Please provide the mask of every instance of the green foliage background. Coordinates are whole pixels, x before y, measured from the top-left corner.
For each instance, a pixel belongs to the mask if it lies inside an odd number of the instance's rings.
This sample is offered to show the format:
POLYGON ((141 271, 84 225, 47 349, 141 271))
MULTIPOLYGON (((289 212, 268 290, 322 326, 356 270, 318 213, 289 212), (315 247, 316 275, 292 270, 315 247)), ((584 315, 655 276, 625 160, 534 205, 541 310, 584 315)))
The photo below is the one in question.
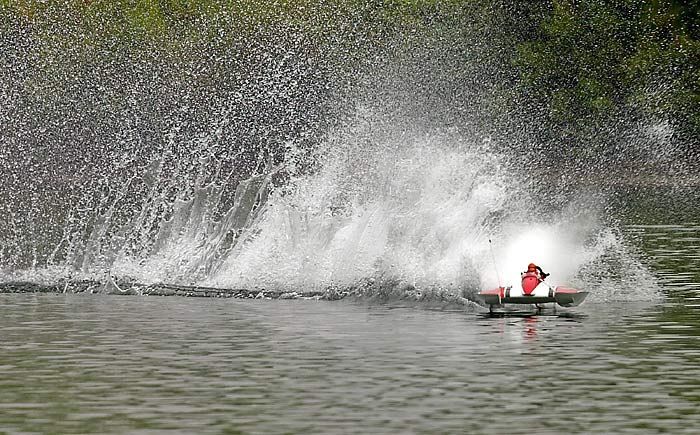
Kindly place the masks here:
POLYGON ((580 130, 596 120, 627 111, 628 116, 651 116, 672 121, 679 130, 690 137, 697 137, 700 126, 700 7, 696 1, 574 1, 554 0, 542 15, 536 33, 518 44, 514 63, 520 74, 520 91, 532 97, 532 104, 541 106, 546 112, 546 116, 557 125, 568 125, 580 130))
POLYGON ((118 57, 118 46, 145 52, 156 51, 180 59, 196 56, 198 49, 214 49, 225 47, 232 37, 255 33, 256 29, 281 21, 297 25, 318 42, 319 49, 335 51, 339 62, 354 56, 361 60, 365 49, 380 44, 393 32, 427 25, 467 11, 473 22, 494 24, 491 15, 503 15, 500 32, 511 41, 511 51, 500 53, 512 70, 504 99, 525 106, 547 122, 547 128, 584 134, 587 127, 624 112, 628 116, 652 116, 672 121, 682 134, 696 138, 700 127, 700 7, 698 1, 662 0, 519 1, 371 0, 278 0, 266 1, 244 0, 79 0, 58 1, 2 0, 0 8, 6 28, 11 17, 30 26, 33 37, 44 41, 43 50, 57 49, 63 53, 75 52, 76 56, 90 57, 96 50, 106 49, 118 57), (351 23, 366 35, 365 46, 344 46, 349 16, 360 17, 351 23))

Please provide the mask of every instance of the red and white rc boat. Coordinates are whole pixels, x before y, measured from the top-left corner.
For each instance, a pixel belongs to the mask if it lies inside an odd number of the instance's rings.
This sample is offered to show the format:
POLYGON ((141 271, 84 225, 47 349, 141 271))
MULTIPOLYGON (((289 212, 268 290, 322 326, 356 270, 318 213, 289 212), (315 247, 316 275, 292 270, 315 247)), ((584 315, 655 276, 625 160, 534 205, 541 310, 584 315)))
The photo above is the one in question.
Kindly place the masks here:
POLYGON ((522 274, 521 287, 516 286, 500 287, 490 290, 486 290, 478 293, 477 295, 491 310, 497 306, 502 306, 508 304, 534 304, 538 306, 542 304, 551 303, 555 303, 563 307, 574 307, 580 305, 589 293, 587 292, 561 286, 552 287, 533 272, 527 272, 522 274))

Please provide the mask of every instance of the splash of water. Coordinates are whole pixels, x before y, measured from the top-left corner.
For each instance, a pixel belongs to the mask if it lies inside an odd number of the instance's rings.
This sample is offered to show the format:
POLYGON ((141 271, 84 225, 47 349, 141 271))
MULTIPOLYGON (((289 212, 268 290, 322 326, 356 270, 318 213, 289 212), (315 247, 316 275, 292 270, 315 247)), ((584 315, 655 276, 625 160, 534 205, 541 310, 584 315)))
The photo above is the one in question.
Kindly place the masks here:
MULTIPOLYGON (((516 282, 523 267, 532 260, 546 266, 558 283, 573 283, 585 288, 600 286, 603 280, 590 266, 601 268, 610 256, 626 261, 629 270, 634 257, 615 232, 592 217, 581 217, 580 209, 588 210, 585 204, 573 205, 563 212, 543 213, 517 173, 506 171, 505 156, 493 153, 487 141, 470 139, 445 131, 422 132, 408 129, 378 129, 365 113, 351 130, 328 141, 322 167, 314 174, 293 180, 287 188, 272 195, 262 216, 236 250, 201 284, 225 287, 292 289, 300 292, 329 288, 362 289, 364 295, 385 292, 404 294, 470 296, 479 289, 497 285, 495 270, 499 269, 510 286, 516 282), (496 239, 497 265, 490 263, 488 240, 496 239), (594 278, 580 275, 588 269, 594 278)), ((629 300, 643 298, 632 283, 649 277, 637 262, 635 275, 629 273, 625 278, 627 286, 615 281, 601 297, 629 300)))
POLYGON ((478 146, 446 133, 422 134, 407 131, 370 133, 371 125, 365 124, 363 128, 329 141, 327 159, 318 173, 295 180, 286 190, 273 195, 257 230, 258 236, 247 241, 238 254, 230 257, 207 283, 226 286, 268 286, 301 289, 336 286, 349 287, 366 278, 398 279, 416 286, 461 286, 474 278, 471 259, 482 251, 488 227, 496 224, 509 196, 508 184, 495 156, 478 152, 478 146))
MULTIPOLYGON (((613 228, 602 224, 585 201, 570 204, 565 210, 543 210, 531 184, 526 183, 508 160, 514 156, 496 153, 487 138, 469 137, 452 130, 410 128, 361 109, 351 125, 329 137, 317 155, 317 171, 293 177, 270 193, 270 180, 279 168, 240 182, 229 207, 221 205, 225 185, 201 176, 169 201, 164 193, 172 189, 173 177, 163 173, 164 161, 151 166, 150 194, 146 196, 140 212, 121 225, 113 221, 118 199, 108 205, 94 223, 83 249, 68 257, 64 265, 75 265, 81 273, 68 272, 73 278, 109 275, 144 283, 160 283, 304 292, 332 289, 353 290, 356 294, 408 298, 472 298, 476 291, 498 285, 517 285, 520 273, 529 262, 536 262, 552 273, 551 282, 593 290, 592 301, 654 299, 659 293, 647 271, 613 228)), ((291 151, 285 165, 285 173, 294 173, 304 154, 291 151)), ((34 281, 61 275, 60 269, 52 268, 32 277, 34 281)), ((209 167, 212 162, 201 158, 185 169, 190 174, 196 166, 209 167)))
MULTIPOLYGON (((122 65, 82 65, 79 71, 57 62, 57 86, 68 82, 71 93, 49 92, 46 107, 39 105, 32 92, 19 90, 17 119, 35 119, 34 123, 7 122, 17 130, 5 134, 14 154, 0 149, 0 158, 17 162, 25 151, 35 160, 12 171, 9 192, 0 190, 3 214, 17 213, 22 219, 0 217, 13 227, 0 229, 0 264, 11 264, 5 275, 38 281, 58 277, 104 280, 114 277, 141 282, 308 291, 329 288, 354 289, 363 294, 436 295, 470 296, 479 289, 498 285, 495 269, 510 284, 529 261, 538 262, 558 281, 596 290, 602 299, 639 299, 651 280, 609 220, 588 217, 592 205, 584 199, 568 208, 542 206, 543 196, 556 196, 556 179, 523 172, 537 163, 522 151, 531 148, 532 138, 490 139, 499 124, 492 121, 488 108, 503 103, 489 96, 498 85, 498 50, 508 43, 494 38, 493 31, 466 21, 433 23, 428 17, 419 33, 412 22, 386 41, 350 85, 364 31, 355 39, 339 34, 341 41, 325 41, 335 54, 327 59, 315 40, 284 21, 216 48, 212 58, 194 49, 186 66, 171 65, 156 55, 122 65), (70 97, 88 109, 94 115, 75 119, 70 97), (86 92, 92 82, 107 84, 97 94, 86 92), (497 265, 491 260, 489 239, 493 239, 497 265), (178 76, 207 78, 199 81, 172 79, 178 76), (39 180, 26 189, 25 176, 39 180), (609 283, 599 277, 616 271, 609 283), (106 100, 119 102, 113 107, 102 104, 106 100), (81 146, 91 150, 80 157, 81 146)), ((366 23, 361 13, 351 25, 347 29, 362 29, 366 23)))

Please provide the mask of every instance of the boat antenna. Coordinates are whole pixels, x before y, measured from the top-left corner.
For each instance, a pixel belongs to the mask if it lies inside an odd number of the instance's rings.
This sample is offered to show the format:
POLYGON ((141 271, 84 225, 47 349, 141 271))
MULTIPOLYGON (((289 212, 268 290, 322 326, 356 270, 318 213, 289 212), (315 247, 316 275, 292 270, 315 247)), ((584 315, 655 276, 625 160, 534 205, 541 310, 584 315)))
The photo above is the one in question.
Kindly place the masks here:
POLYGON ((492 243, 491 239, 489 237, 488 242, 489 240, 489 245, 492 258, 497 277, 499 289, 501 286, 500 275, 498 269, 494 254, 493 252, 492 243))

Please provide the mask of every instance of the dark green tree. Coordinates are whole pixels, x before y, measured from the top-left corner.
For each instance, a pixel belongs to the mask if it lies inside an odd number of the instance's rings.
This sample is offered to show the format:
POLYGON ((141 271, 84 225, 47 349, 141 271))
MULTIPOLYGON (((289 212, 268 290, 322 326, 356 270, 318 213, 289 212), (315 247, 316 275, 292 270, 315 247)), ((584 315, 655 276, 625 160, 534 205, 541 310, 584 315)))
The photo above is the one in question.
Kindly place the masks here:
POLYGON ((660 0, 656 1, 626 0, 602 0, 590 1, 554 0, 530 4, 532 14, 542 14, 543 5, 547 10, 535 32, 523 37, 514 59, 520 78, 518 92, 526 97, 529 107, 538 109, 546 121, 545 128, 561 132, 565 131, 585 140, 590 139, 590 126, 598 127, 609 119, 658 119, 670 122, 682 136, 696 137, 700 128, 700 70, 699 7, 697 1, 660 0))

